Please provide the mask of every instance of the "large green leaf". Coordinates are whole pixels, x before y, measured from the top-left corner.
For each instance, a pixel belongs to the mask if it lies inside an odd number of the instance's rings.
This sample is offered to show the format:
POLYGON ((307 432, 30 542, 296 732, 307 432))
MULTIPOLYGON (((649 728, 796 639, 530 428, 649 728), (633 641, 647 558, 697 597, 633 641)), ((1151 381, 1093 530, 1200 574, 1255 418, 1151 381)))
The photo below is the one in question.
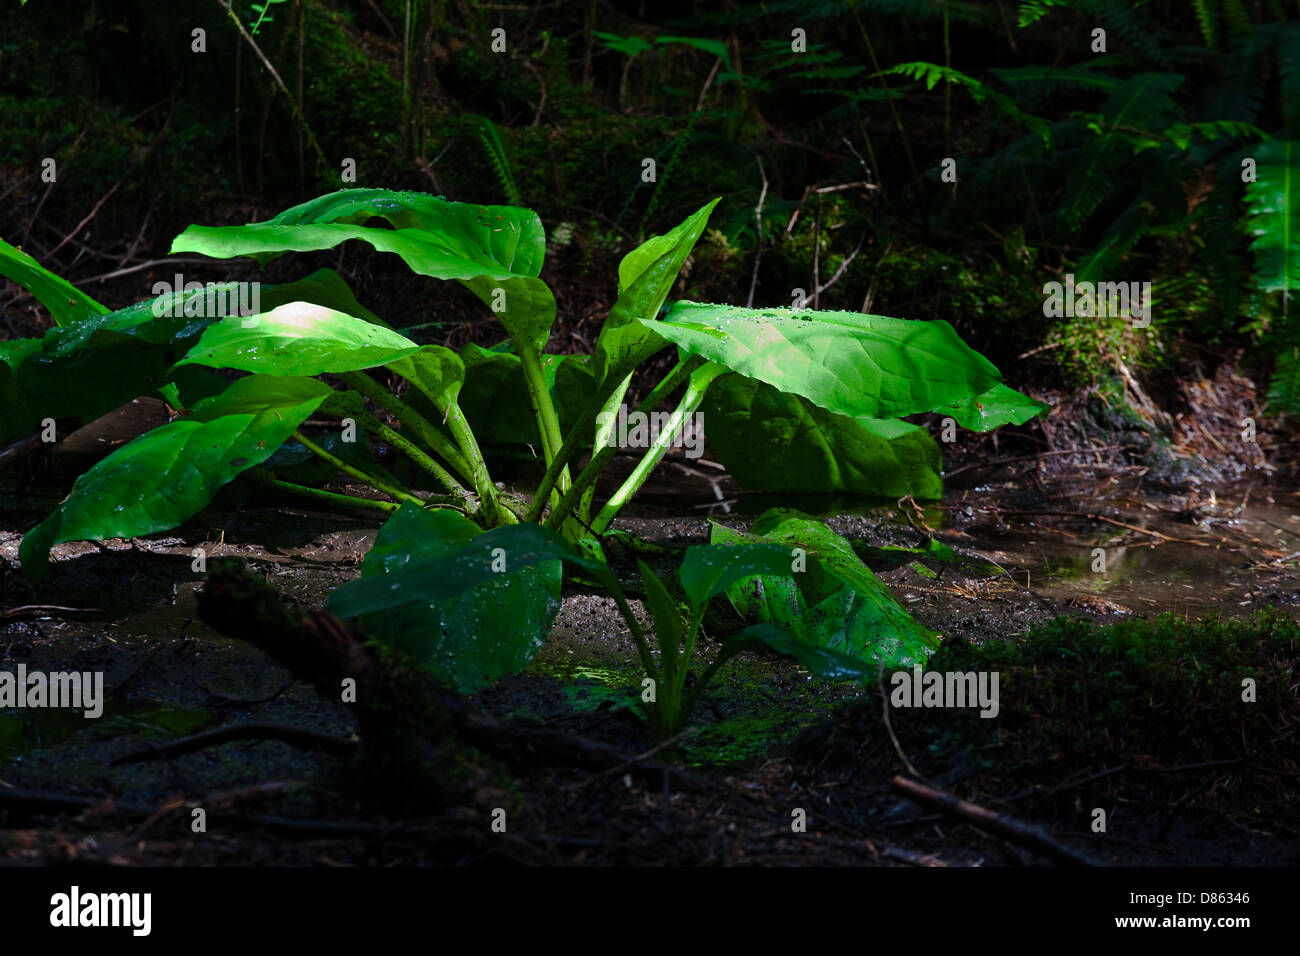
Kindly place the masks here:
POLYGON ((416 273, 436 278, 459 280, 494 310, 513 337, 543 351, 555 316, 555 299, 546 284, 538 279, 545 251, 545 233, 536 212, 509 206, 484 206, 456 203, 425 194, 374 189, 348 189, 329 194, 292 208, 267 221, 232 227, 191 226, 175 240, 171 250, 197 252, 221 258, 249 255, 263 263, 287 251, 310 251, 331 248, 348 239, 361 239, 380 251, 396 253, 416 273), (363 224, 376 217, 387 220, 394 229, 370 227, 363 224))
MULTIPOLYGON (((33 431, 44 418, 88 422, 133 399, 159 389, 174 408, 185 408, 200 398, 220 392, 228 384, 196 366, 167 370, 196 343, 204 329, 224 316, 236 302, 235 283, 223 283, 196 290, 167 293, 106 314, 85 318, 73 325, 52 328, 33 345, 0 345, 0 419, 0 442, 33 431)), ((271 307, 303 299, 333 308, 358 309, 358 314, 367 315, 334 271, 323 269, 292 283, 260 286, 261 305, 271 307)))
MULTIPOLYGON (((417 600, 359 617, 363 632, 410 656, 446 684, 469 694, 499 678, 522 670, 535 654, 550 631, 559 605, 561 561, 552 559, 494 574, 490 579, 456 596, 417 600)), ((458 512, 447 509, 426 510, 408 501, 388 519, 363 563, 362 576, 383 580, 413 563, 425 562, 457 552, 481 533, 480 529, 458 512)))
MULTIPOLYGON (((733 581, 727 593, 738 610, 792 630, 795 636, 862 660, 892 668, 923 662, 938 644, 937 635, 915 621, 856 554, 848 541, 819 522, 791 510, 773 509, 760 516, 751 527, 747 540, 771 542, 786 548, 803 548, 808 555, 808 576, 797 596, 766 579, 733 581), (795 618, 787 609, 790 601, 803 604, 795 618), (820 578, 811 575, 815 565, 824 574, 820 578), (775 589, 775 599, 764 597, 764 593, 775 589)), ((737 533, 715 526, 715 541, 736 540, 737 533)))
POLYGON ((737 581, 757 575, 790 576, 793 572, 793 558, 790 549, 773 544, 761 543, 733 546, 695 546, 688 549, 679 572, 679 577, 686 596, 696 608, 701 608, 712 598, 723 593, 737 581))
POLYGON ((172 528, 204 508, 219 488, 245 470, 266 460, 321 403, 331 389, 317 380, 254 375, 235 382, 222 394, 197 403, 189 416, 154 429, 113 452, 76 480, 70 496, 48 518, 24 536, 19 552, 25 572, 35 580, 43 576, 50 548, 59 542, 136 536, 172 528))
POLYGON ((653 237, 625 256, 619 266, 618 296, 602 327, 592 359, 597 381, 604 382, 609 373, 621 377, 664 346, 664 341, 655 332, 655 328, 636 321, 654 322, 688 256, 702 233, 712 211, 720 200, 716 198, 666 234, 653 237))
POLYGON ((466 370, 463 360, 454 352, 444 346, 426 345, 415 352, 387 363, 387 367, 409 381, 437 407, 442 408, 456 400, 465 382, 466 370))
POLYGON ((861 659, 806 640, 802 640, 770 623, 758 623, 747 628, 729 642, 737 642, 742 646, 761 647, 792 658, 816 676, 832 680, 875 680, 880 668, 861 659))
POLYGON ((39 264, 30 255, 0 239, 0 274, 10 279, 29 291, 50 313, 57 325, 70 325, 95 315, 107 313, 107 308, 62 278, 39 264))
POLYGON ((556 560, 568 561, 596 577, 611 593, 622 594, 617 580, 604 562, 582 554, 558 534, 536 524, 516 524, 497 528, 479 535, 461 547, 439 555, 408 561, 382 575, 363 576, 335 590, 327 601, 330 611, 344 618, 380 612, 414 603, 426 605, 447 600, 495 579, 500 575, 498 559, 504 557, 506 572, 556 560))
POLYGON ((710 388, 701 407, 711 448, 725 467, 745 490, 796 493, 844 493, 898 498, 910 493, 919 499, 938 499, 942 493, 940 450, 923 428, 889 419, 867 422, 826 411, 798 395, 784 393, 767 384, 731 373, 718 379, 710 388))
POLYGON ((197 345, 176 365, 199 364, 217 368, 229 368, 275 375, 304 376, 355 371, 386 364, 416 352, 420 346, 394 331, 320 305, 302 301, 289 303, 253 317, 229 316, 207 327, 197 345))
POLYGON ((684 351, 701 356, 784 391, 799 394, 829 411, 856 418, 895 418, 932 409, 985 392, 1000 381, 1000 374, 988 360, 967 346, 944 320, 914 321, 849 312, 750 308, 677 302, 662 321, 653 323, 654 330, 684 351))
POLYGON ((1003 384, 999 384, 979 396, 968 398, 936 410, 938 414, 952 417, 961 427, 980 432, 987 432, 1006 424, 1021 425, 1052 407, 1031 398, 1003 384))

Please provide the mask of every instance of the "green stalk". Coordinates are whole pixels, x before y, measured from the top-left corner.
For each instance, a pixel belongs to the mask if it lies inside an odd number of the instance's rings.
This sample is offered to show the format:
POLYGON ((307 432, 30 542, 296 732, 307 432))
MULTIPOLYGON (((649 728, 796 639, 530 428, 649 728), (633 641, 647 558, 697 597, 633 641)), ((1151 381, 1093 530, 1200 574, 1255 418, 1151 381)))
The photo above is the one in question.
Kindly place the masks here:
MULTIPOLYGON (((619 449, 612 443, 601 444, 601 437, 598 433, 595 453, 587 465, 575 480, 573 485, 547 517, 545 523, 547 527, 558 529, 561 523, 570 513, 581 495, 582 506, 579 512, 585 522, 590 512, 590 503, 597 477, 619 449)), ((666 396, 676 389, 687 376, 706 360, 693 356, 688 358, 681 358, 671 371, 638 406, 636 412, 648 413, 658 407, 666 396)))
MULTIPOLYGON (((631 381, 630 371, 617 385, 613 392, 603 404, 597 416, 597 427, 593 443, 593 458, 600 451, 612 445, 611 438, 617 426, 616 416, 631 381), (604 426, 599 425, 601 415, 606 416, 604 426)), ((594 483, 591 483, 583 495, 577 511, 581 521, 588 521, 594 494, 594 483)), ((677 364, 680 368, 681 361, 677 364)))
POLYGON ((677 678, 674 682, 672 689, 674 695, 680 697, 683 693, 685 681, 688 675, 690 661, 703 614, 702 608, 697 611, 693 610, 691 616, 680 658, 681 665, 677 678))
POLYGON ((401 399, 363 372, 340 373, 338 377, 411 428, 428 447, 441 456, 468 482, 474 483, 474 470, 454 444, 419 413, 401 399))
MULTIPOLYGON (((545 377, 539 352, 531 342, 519 338, 515 340, 527 388, 541 437, 546 465, 550 467, 562 445, 557 416, 545 377)), ((560 473, 557 483, 561 492, 569 488, 569 476, 566 468, 560 473)))
POLYGON ((684 693, 682 708, 682 713, 687 715, 691 713, 701 693, 707 686, 720 667, 734 656, 734 653, 725 653, 720 651, 718 656, 708 666, 690 690, 684 693))
POLYGON ((599 391, 591 399, 580 415, 577 422, 560 444, 557 453, 549 464, 534 495, 533 502, 526 517, 526 521, 537 522, 563 470, 567 475, 567 463, 582 443, 588 429, 611 394, 615 385, 599 391))
POLYGON ((660 670, 654 664, 653 656, 645 637, 644 632, 620 590, 608 589, 615 601, 618 609, 628 625, 642 662, 643 668, 647 676, 656 681, 656 684, 662 683, 660 670))
POLYGON ((648 451, 623 484, 606 503, 598 515, 590 524, 592 531, 599 535, 604 532, 620 510, 642 486, 666 453, 674 435, 688 416, 694 412, 702 401, 707 389, 714 379, 729 370, 724 366, 709 362, 691 372, 684 396, 648 451))
POLYGON ((445 408, 445 422, 472 469, 475 488, 481 502, 480 516, 489 528, 506 523, 517 523, 517 516, 498 502, 496 487, 492 480, 483 455, 471 428, 457 402, 453 398, 445 408))
POLYGON ((362 420, 377 434, 407 455, 418 466, 436 479, 467 511, 474 513, 477 503, 473 501, 473 495, 456 480, 449 472, 412 442, 367 412, 361 412, 362 420))
POLYGON ((281 490, 286 492, 321 501, 337 506, 354 507, 390 513, 397 510, 399 506, 392 503, 321 490, 274 478, 267 469, 255 468, 244 473, 252 480, 259 484, 281 490))
MULTIPOLYGON (((480 515, 490 528, 503 523, 517 523, 509 519, 502 521, 505 512, 498 503, 496 487, 488 471, 484 457, 469 424, 454 397, 444 403, 413 379, 407 379, 411 386, 422 392, 444 415, 444 422, 452 433, 457 449, 452 449, 440 432, 406 403, 386 390, 382 390, 394 406, 389 411, 403 419, 409 418, 422 436, 427 432, 430 438, 439 444, 435 449, 457 468, 465 479, 473 484, 481 502, 480 515)), ((371 380, 365 384, 376 385, 371 380)))
POLYGON ((350 465, 341 459, 325 450, 308 439, 300 431, 295 430, 292 436, 314 454, 351 476, 401 502, 411 501, 423 507, 424 503, 421 499, 404 492, 378 478, 350 465))

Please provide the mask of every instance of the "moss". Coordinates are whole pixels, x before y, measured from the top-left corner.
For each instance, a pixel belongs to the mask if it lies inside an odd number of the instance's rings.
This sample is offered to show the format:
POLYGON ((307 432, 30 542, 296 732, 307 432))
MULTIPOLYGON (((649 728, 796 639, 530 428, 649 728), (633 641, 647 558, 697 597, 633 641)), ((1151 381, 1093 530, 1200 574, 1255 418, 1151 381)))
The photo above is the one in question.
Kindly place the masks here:
POLYGON ((1081 768, 1098 760, 1173 765, 1241 758, 1277 767, 1296 759, 1295 727, 1300 723, 1300 697, 1295 688, 1300 659, 1300 624, 1276 612, 1264 612, 1247 621, 1209 619, 1192 623, 1167 614, 1152 621, 1135 620, 1099 627, 1078 619, 1061 618, 1033 630, 1021 640, 974 645, 948 643, 930 660, 930 670, 998 672, 1000 712, 989 720, 972 710, 895 711, 894 723, 900 734, 925 733, 929 739, 997 755, 998 763, 1027 767, 1060 760, 1081 768), (1243 681, 1254 681, 1255 702, 1243 702, 1243 681))

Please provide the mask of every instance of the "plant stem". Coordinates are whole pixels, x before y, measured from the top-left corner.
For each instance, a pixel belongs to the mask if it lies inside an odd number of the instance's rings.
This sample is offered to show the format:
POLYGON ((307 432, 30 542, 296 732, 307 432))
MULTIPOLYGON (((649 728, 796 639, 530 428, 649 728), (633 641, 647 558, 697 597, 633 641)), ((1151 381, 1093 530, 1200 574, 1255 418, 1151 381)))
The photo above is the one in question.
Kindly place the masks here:
POLYGON ((293 95, 279 74, 253 38, 249 34, 233 10, 231 0, 218 0, 219 5, 223 7, 243 38, 251 47, 287 99, 295 119, 316 153, 318 161, 318 174, 327 178, 331 172, 329 163, 314 134, 308 125, 293 95))
POLYGON ((686 418, 698 408, 709 386, 715 378, 727 371, 726 367, 716 363, 708 362, 695 369, 690 375, 686 391, 679 405, 662 428, 654 443, 623 484, 606 503, 595 519, 591 523, 591 529, 597 534, 603 533, 620 510, 645 482, 663 457, 677 432, 682 426, 686 418))
POLYGON ((708 666, 689 691, 684 694, 681 712, 685 715, 689 715, 701 694, 721 666, 733 657, 735 652, 728 653, 724 650, 719 651, 718 655, 708 666))
POLYGON ((326 502, 333 505, 348 507, 353 507, 390 513, 397 510, 399 506, 389 502, 374 500, 317 489, 274 478, 268 470, 254 467, 245 473, 256 483, 294 494, 326 502))
POLYGON ((490 528, 503 523, 516 523, 513 511, 505 518, 507 511, 499 505, 496 487, 491 478, 479 445, 455 398, 442 402, 438 396, 425 389, 414 379, 407 379, 411 386, 422 392, 444 415, 444 423, 451 432, 457 448, 451 447, 431 423, 402 400, 367 378, 365 385, 372 385, 381 393, 376 400, 388 400, 394 405, 389 411, 406 421, 410 420, 421 435, 427 434, 432 441, 437 443, 435 448, 474 486, 481 503, 479 515, 490 528))
POLYGON ((688 674, 690 661, 703 615, 703 609, 693 608, 690 618, 679 660, 681 665, 672 688, 673 694, 679 696, 683 693, 685 681, 688 674))
POLYGON ((421 499, 400 490, 377 477, 369 474, 351 465, 307 439, 299 430, 295 430, 292 436, 314 454, 333 465, 346 474, 359 480, 401 502, 411 501, 423 507, 424 503, 421 499))
POLYGON ((434 477, 469 513, 477 511, 477 503, 473 499, 473 495, 456 480, 448 471, 422 451, 419 447, 367 412, 362 412, 363 418, 367 425, 385 440, 392 444, 414 461, 416 465, 434 477))
POLYGON ((474 483, 474 470, 453 443, 424 417, 401 399, 364 372, 339 373, 339 378, 410 427, 429 448, 446 459, 466 481, 474 483))
POLYGON ((581 444, 588 429, 617 385, 598 391, 587 404, 577 422, 560 444, 558 452, 550 463, 534 495, 533 502, 526 517, 526 521, 537 522, 555 485, 567 463, 581 444))
POLYGON ((517 516, 498 502, 496 487, 492 480, 480 448, 469 424, 457 402, 453 398, 445 409, 445 422, 472 469, 475 488, 481 502, 479 515, 489 528, 505 523, 517 523, 517 516))
MULTIPOLYGON (((557 416, 549 390, 546 384, 540 355, 533 343, 520 337, 515 339, 516 349, 519 354, 522 369, 542 441, 545 462, 549 471, 563 445, 557 416)), ((570 476, 567 468, 562 461, 555 481, 559 494, 567 491, 570 485, 570 476)), ((559 496, 557 492, 552 496, 558 504, 559 496)))
MULTIPOLYGON (((593 442, 593 457, 605 448, 614 444, 611 439, 617 426, 617 414, 631 381, 630 372, 617 383, 612 393, 602 405, 596 419, 597 425, 593 442), (604 423, 600 424, 603 416, 604 423)), ((578 515, 583 522, 589 519, 591 506, 594 495, 594 483, 591 483, 583 494, 578 510, 578 515)))
MULTIPOLYGON (((555 530, 568 515, 581 495, 583 508, 580 513, 585 521, 590 512, 590 493, 599 474, 619 450, 616 444, 608 442, 598 447, 587 465, 575 480, 573 485, 547 517, 545 524, 555 530)), ((676 366, 652 391, 637 408, 637 412, 646 413, 658 407, 666 395, 674 391, 691 372, 705 361, 702 357, 693 356, 680 358, 676 366)))

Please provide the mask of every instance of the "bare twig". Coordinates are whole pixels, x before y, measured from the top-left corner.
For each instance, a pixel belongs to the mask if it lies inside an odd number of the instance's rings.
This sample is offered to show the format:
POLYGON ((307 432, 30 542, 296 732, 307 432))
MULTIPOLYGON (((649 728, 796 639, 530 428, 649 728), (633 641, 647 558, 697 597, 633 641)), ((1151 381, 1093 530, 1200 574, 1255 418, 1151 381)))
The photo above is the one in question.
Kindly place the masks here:
POLYGON ((756 286, 757 277, 762 256, 763 248, 762 219, 762 210, 769 184, 763 166, 761 157, 757 157, 757 163, 762 181, 762 187, 755 211, 757 228, 757 246, 753 270, 751 278, 751 284, 746 304, 747 308, 752 307, 756 286))
POLYGON ((883 678, 884 669, 882 665, 878 674, 878 685, 880 690, 882 702, 882 713, 883 721, 897 755, 909 773, 918 778, 922 776, 912 764, 903 750, 899 741, 893 729, 889 714, 889 701, 885 690, 883 678))
POLYGON ((125 754, 112 761, 111 766, 168 758, 233 741, 253 739, 260 740, 270 739, 279 740, 303 749, 317 749, 340 755, 348 755, 355 751, 356 745, 348 740, 311 729, 270 722, 248 722, 199 733, 125 754))
POLYGON ((274 66, 266 56, 256 42, 248 33, 243 24, 233 10, 230 0, 216 0, 224 9, 244 40, 248 43, 271 76, 288 101, 295 118, 315 151, 321 164, 321 172, 325 173, 329 167, 329 163, 314 134, 299 109, 293 95, 274 66))
POLYGON ((1060 863, 1079 866, 1097 866, 1102 865, 1087 855, 1062 844, 1036 827, 1005 814, 999 814, 946 793, 896 775, 892 782, 892 788, 901 795, 922 805, 942 811, 1000 836, 1010 841, 1038 851, 1060 863))
POLYGON ((864 233, 854 250, 846 257, 831 278, 824 284, 819 286, 817 290, 818 294, 827 290, 839 280, 861 249, 866 238, 866 233, 864 233))

